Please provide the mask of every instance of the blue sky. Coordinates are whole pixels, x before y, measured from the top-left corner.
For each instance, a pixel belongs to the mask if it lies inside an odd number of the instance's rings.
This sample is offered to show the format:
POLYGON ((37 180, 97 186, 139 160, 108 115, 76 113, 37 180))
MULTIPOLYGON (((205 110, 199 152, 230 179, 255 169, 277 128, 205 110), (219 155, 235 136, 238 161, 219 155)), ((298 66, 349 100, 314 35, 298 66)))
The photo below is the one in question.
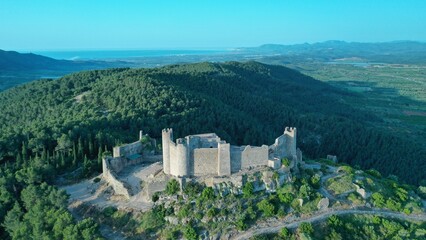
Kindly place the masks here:
POLYGON ((398 1, 388 0, 313 0, 309 1, 297 0, 288 1, 284 0, 241 1, 207 0, 154 0, 150 1, 138 0, 111 1, 107 0, 0 0, 0 49, 13 50, 66 50, 89 49, 207 49, 255 46, 267 43, 287 44, 333 40, 373 42, 400 40, 411 40, 426 41, 426 0, 402 0, 398 1))

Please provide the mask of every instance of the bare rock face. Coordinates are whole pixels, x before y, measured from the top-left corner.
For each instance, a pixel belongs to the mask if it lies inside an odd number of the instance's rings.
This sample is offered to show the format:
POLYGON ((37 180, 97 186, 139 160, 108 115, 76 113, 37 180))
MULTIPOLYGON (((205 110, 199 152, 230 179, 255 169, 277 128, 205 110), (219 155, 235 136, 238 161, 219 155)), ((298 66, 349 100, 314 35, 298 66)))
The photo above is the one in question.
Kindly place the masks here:
POLYGON ((303 205, 303 201, 304 203, 303 199, 298 199, 299 203, 299 206, 302 207, 303 205))
POLYGON ((323 198, 318 202, 317 206, 318 210, 324 210, 328 209, 329 205, 329 199, 327 198, 323 198))
POLYGON ((365 189, 361 188, 359 185, 355 184, 354 184, 356 188, 356 192, 364 199, 368 198, 369 194, 367 193, 365 189))
POLYGON ((177 217, 170 216, 166 216, 165 219, 166 222, 168 222, 173 225, 178 225, 179 223, 179 221, 177 217))

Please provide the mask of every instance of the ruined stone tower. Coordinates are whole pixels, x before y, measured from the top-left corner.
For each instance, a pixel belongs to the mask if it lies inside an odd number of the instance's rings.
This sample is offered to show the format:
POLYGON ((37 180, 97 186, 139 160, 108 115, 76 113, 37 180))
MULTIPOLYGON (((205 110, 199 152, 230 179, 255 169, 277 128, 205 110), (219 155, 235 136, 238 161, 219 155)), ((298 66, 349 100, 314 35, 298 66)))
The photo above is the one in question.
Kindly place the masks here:
POLYGON ((170 158, 174 160, 175 161, 170 161, 170 173, 175 176, 187 176, 189 171, 189 158, 188 153, 187 144, 184 138, 180 138, 176 140, 176 145, 169 145, 170 151, 170 158))
POLYGON ((285 146, 285 150, 288 156, 289 156, 292 158, 296 159, 297 154, 296 145, 296 128, 294 127, 286 127, 284 133, 286 139, 285 146))
POLYGON ((170 144, 173 144, 173 130, 169 128, 162 130, 162 142, 163 162, 163 169, 164 173, 169 174, 170 174, 170 144))

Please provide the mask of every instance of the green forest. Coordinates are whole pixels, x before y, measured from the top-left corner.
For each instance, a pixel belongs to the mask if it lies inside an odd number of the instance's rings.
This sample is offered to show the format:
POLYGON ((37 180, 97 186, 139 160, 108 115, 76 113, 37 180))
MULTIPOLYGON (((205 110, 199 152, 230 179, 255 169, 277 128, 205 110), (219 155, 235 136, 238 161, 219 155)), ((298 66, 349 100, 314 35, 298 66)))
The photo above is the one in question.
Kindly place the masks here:
POLYGON ((205 132, 215 132, 225 140, 233 144, 248 144, 252 145, 271 144, 276 137, 282 134, 285 126, 293 126, 298 128, 297 141, 306 158, 324 157, 328 154, 338 155, 339 160, 364 169, 378 169, 384 176, 395 175, 404 182, 417 185, 426 177, 426 150, 418 143, 377 127, 382 120, 370 112, 357 110, 345 103, 345 98, 354 94, 335 88, 288 68, 251 62, 245 63, 229 62, 176 65, 150 69, 115 69, 88 71, 71 74, 57 80, 41 80, 13 88, 0 93, 0 205, 1 237, 19 239, 23 236, 32 236, 36 239, 95 239, 99 237, 98 227, 91 219, 75 221, 66 209, 66 194, 52 186, 60 175, 73 173, 74 180, 98 173, 102 156, 116 145, 136 140, 139 129, 157 139, 161 138, 161 128, 172 127, 176 137, 205 132))

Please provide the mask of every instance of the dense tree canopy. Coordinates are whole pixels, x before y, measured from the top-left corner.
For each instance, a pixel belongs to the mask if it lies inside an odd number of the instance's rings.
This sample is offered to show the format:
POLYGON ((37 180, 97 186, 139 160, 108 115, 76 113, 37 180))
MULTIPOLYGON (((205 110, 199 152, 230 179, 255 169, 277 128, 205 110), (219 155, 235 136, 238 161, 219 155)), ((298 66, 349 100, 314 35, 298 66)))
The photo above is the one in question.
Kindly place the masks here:
MULTIPOLYGON (((222 64, 208 63, 177 65, 151 69, 117 69, 89 71, 68 75, 58 80, 42 80, 23 85, 0 93, 0 183, 0 221, 6 218, 8 210, 26 214, 25 200, 16 199, 30 186, 40 186, 43 182, 52 183, 55 176, 78 168, 82 169, 80 176, 84 177, 100 170, 100 158, 115 145, 135 140, 140 129, 156 138, 161 138, 161 128, 172 127, 176 137, 205 132, 215 132, 224 139, 234 144, 271 144, 283 131, 285 126, 295 126, 298 130, 298 145, 307 157, 323 157, 329 154, 336 154, 340 160, 366 168, 376 168, 385 176, 393 174, 410 183, 417 183, 426 177, 426 150, 416 143, 374 126, 380 119, 370 113, 356 110, 346 104, 344 99, 349 93, 338 90, 326 84, 281 66, 270 66, 254 62, 242 63, 231 62, 222 64)), ((11 236, 16 233, 13 228, 5 227, 11 236)), ((10 216, 7 221, 13 221, 10 216)))

